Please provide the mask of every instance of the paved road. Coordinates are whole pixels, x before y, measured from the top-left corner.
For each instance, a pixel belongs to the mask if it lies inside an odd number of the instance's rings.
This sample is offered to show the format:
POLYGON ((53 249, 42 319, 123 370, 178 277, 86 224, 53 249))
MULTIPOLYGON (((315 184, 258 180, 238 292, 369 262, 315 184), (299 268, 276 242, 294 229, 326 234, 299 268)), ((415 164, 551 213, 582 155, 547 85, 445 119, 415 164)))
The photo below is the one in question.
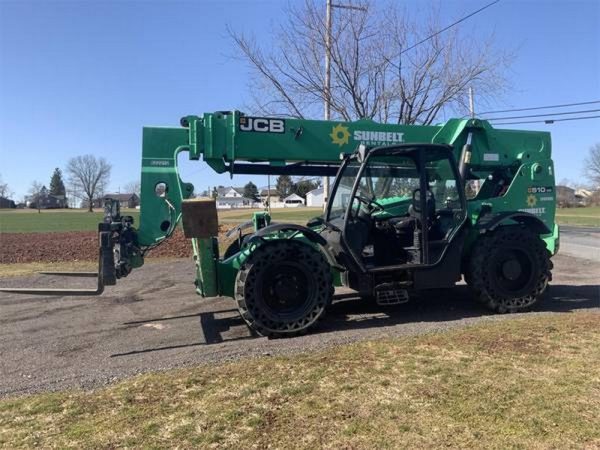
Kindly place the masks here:
POLYGON ((600 262, 600 228, 588 227, 560 226, 561 236, 560 248, 559 253, 579 257, 598 262, 600 262))
MULTIPOLYGON (((0 294, 0 396, 67 388, 94 388, 138 373, 169 368, 218 362, 245 357, 309 351, 356 340, 444 331, 453 328, 488 320, 510 320, 521 315, 493 315, 472 300, 465 286, 430 294, 406 304, 383 308, 368 302, 350 299, 336 301, 319 329, 310 335, 291 339, 270 340, 252 336, 237 314, 233 300, 225 298, 202 299, 194 294, 193 265, 189 260, 160 264, 150 264, 111 287, 100 297, 43 297, 0 294)), ((554 281, 546 299, 531 314, 557 314, 579 310, 600 314, 600 264, 559 254, 555 259, 554 281)), ((20 285, 58 287, 65 279, 33 277, 0 279, 1 286, 20 285)), ((91 280, 71 279, 72 285, 86 282, 91 280)))

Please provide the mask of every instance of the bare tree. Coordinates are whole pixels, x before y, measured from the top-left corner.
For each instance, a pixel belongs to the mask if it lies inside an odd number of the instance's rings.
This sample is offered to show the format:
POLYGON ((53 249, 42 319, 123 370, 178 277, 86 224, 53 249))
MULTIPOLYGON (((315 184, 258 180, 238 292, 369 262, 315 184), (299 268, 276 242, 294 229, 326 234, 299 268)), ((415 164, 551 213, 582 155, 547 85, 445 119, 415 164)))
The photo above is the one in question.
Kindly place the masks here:
MULTIPOLYGON (((363 7, 365 11, 335 9, 335 18, 332 30, 331 61, 331 110, 333 119, 350 120, 370 118, 380 121, 407 124, 430 124, 446 112, 463 113, 467 111, 469 85, 476 90, 479 104, 486 104, 503 93, 508 85, 503 73, 510 64, 510 54, 493 49, 493 38, 463 36, 457 27, 437 34, 444 26, 439 23, 440 13, 433 7, 426 22, 410 18, 409 12, 401 9, 394 3, 385 4, 363 0, 346 2, 363 7), (421 44, 410 47, 423 40, 421 44)), ((324 1, 305 0, 303 4, 293 3, 288 7, 286 21, 273 31, 272 48, 261 48, 252 37, 230 29, 229 33, 235 44, 241 58, 249 64, 251 72, 251 91, 256 93, 254 100, 256 113, 304 118, 319 116, 326 94, 324 86, 325 22, 324 1)))
POLYGON ((600 189, 600 143, 597 143, 589 149, 589 153, 585 160, 584 165, 585 169, 584 170, 586 176, 593 185, 593 189, 600 189))
POLYGON ((137 181, 132 181, 124 185, 124 192, 127 193, 135 193, 139 197, 141 194, 141 184, 139 180, 135 180, 137 181))
POLYGON ((1 174, 0 175, 0 197, 8 198, 12 195, 12 191, 10 189, 8 184, 3 182, 1 174))
POLYGON ((34 180, 31 184, 31 185, 28 192, 32 196, 37 196, 42 191, 44 187, 40 181, 34 180))
POLYGON ((576 181, 566 178, 562 178, 557 185, 564 186, 571 188, 575 190, 581 189, 585 189, 589 187, 589 185, 584 182, 580 181, 576 181))
POLYGON ((31 184, 28 192, 30 196, 30 207, 34 207, 38 209, 38 213, 41 213, 41 194, 45 187, 40 181, 34 180, 31 184))
POLYGON ((69 181, 75 194, 87 201, 89 213, 93 211, 93 202, 95 198, 103 192, 109 181, 110 176, 111 166, 104 158, 96 158, 92 155, 85 155, 76 157, 70 159, 67 166, 67 172, 69 176, 69 181))

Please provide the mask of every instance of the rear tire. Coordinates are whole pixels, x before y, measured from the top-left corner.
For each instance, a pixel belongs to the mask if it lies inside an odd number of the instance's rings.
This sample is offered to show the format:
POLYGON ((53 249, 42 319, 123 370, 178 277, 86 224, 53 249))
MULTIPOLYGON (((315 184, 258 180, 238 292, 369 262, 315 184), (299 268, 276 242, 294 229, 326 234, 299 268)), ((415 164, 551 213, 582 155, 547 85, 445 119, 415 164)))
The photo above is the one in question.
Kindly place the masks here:
POLYGON ((235 298, 240 314, 249 327, 260 335, 271 337, 287 337, 303 334, 315 325, 324 315, 326 307, 331 303, 334 291, 331 268, 321 253, 309 245, 291 240, 278 240, 263 245, 251 254, 237 274, 235 298))
POLYGON ((539 302, 551 279, 552 264, 549 253, 544 243, 538 235, 524 228, 515 226, 506 226, 479 238, 471 255, 467 273, 465 279, 474 292, 476 299, 492 310, 501 313, 526 311, 539 302))

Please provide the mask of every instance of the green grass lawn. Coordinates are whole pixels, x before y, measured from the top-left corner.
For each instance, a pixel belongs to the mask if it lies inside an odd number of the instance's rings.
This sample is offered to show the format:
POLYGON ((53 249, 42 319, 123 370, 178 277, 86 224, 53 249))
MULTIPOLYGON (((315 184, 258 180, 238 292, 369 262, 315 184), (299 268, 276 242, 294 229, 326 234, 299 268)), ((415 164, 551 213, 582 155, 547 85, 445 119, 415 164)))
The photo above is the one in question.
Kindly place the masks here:
POLYGON ((455 331, 347 345, 311 353, 284 357, 265 357, 143 375, 91 392, 69 391, 0 400, 0 448, 22 448, 306 448, 598 448, 600 444, 600 340, 599 315, 590 311, 570 314, 537 316, 489 322, 455 331))
POLYGON ((600 207, 565 208, 557 209, 556 216, 558 224, 566 225, 587 226, 600 227, 600 207))
MULTIPOLYGON (((272 209, 271 212, 272 220, 275 222, 292 222, 304 224, 309 220, 317 216, 321 216, 323 212, 322 208, 304 207, 302 208, 290 208, 272 209)), ((226 223, 239 223, 250 219, 253 211, 262 211, 257 209, 255 210, 239 210, 219 211, 219 221, 226 223)))
MULTIPOLYGON (((71 231, 96 231, 98 223, 103 219, 103 213, 99 211, 92 213, 80 210, 44 210, 38 214, 37 210, 6 210, 0 210, 0 233, 19 232, 25 233, 36 232, 71 231)), ((559 224, 587 226, 600 226, 600 207, 590 207, 586 208, 569 208, 557 210, 556 218, 559 224)), ((306 223, 309 219, 322 214, 322 210, 318 208, 286 208, 272 210, 272 219, 276 222, 306 223)), ((250 219, 254 210, 244 209, 246 210, 231 210, 219 211, 219 220, 223 223, 239 223, 250 219)), ((137 224, 139 220, 139 210, 123 210, 124 214, 132 215, 137 224)))
MULTIPOLYGON (((22 210, 15 210, 5 209, 0 211, 0 233, 21 233, 44 232, 73 231, 95 231, 99 222, 103 220, 103 214, 100 210, 92 213, 80 210, 43 210, 38 214, 37 210, 26 209, 22 210)), ((286 221, 300 223, 305 223, 310 219, 322 213, 321 208, 288 208, 272 210, 273 221, 286 221)), ((219 220, 224 223, 240 223, 250 219, 254 210, 247 210, 235 210, 219 211, 219 220)), ((139 223, 139 210, 125 210, 121 213, 133 216, 136 224, 139 223)))
MULTIPOLYGON (((103 213, 99 210, 92 213, 79 209, 65 210, 42 210, 39 214, 37 210, 28 209, 14 210, 5 209, 0 211, 0 233, 64 232, 69 231, 93 231, 97 230, 98 224, 103 218, 103 213)), ((123 214, 132 215, 137 223, 139 217, 139 211, 123 209, 123 214)))

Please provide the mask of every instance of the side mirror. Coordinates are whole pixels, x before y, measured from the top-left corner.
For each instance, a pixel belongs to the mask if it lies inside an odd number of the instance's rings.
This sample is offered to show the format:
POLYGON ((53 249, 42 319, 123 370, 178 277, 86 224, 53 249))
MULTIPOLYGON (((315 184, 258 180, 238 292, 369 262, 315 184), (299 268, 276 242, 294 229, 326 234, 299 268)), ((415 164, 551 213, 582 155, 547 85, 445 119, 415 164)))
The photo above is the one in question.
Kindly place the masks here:
MULTIPOLYGON (((420 213, 421 211, 420 193, 420 189, 416 188, 413 192, 412 197, 412 206, 415 212, 420 213)), ((427 189, 425 198, 426 206, 426 211, 431 214, 430 208, 435 209, 434 198, 433 193, 427 189)))
POLYGON ((311 219, 307 222, 306 226, 310 228, 319 226, 320 225, 324 224, 324 220, 322 216, 318 216, 311 219))
POLYGON ((364 144, 360 144, 357 151, 357 159, 359 163, 363 163, 361 162, 365 161, 367 153, 367 148, 364 144))
POLYGON ((420 189, 415 189, 412 194, 412 206, 414 211, 420 213, 421 211, 420 193, 420 189))

